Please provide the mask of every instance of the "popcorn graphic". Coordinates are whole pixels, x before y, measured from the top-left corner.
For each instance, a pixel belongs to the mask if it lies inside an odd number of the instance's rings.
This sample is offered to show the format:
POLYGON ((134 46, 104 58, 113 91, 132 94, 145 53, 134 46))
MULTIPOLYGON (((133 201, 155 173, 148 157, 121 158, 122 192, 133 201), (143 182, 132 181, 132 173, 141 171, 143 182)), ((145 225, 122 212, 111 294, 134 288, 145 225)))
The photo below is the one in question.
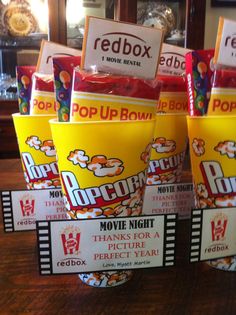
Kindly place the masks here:
POLYGON ((110 207, 103 209, 103 215, 106 217, 114 217, 114 209, 110 207))
POLYGON ((59 179, 53 179, 52 182, 53 187, 57 188, 60 187, 61 187, 61 183, 59 179))
POLYGON ((164 174, 160 176, 161 182, 163 184, 168 184, 175 183, 176 181, 176 175, 174 173, 170 173, 168 174, 164 174))
POLYGON ((32 148, 36 149, 34 150, 39 150, 45 154, 46 156, 51 157, 56 156, 56 152, 55 147, 52 140, 46 140, 42 142, 37 136, 31 136, 27 138, 25 142, 27 144, 32 148))
POLYGON ((88 219, 99 217, 99 218, 106 217, 103 214, 103 213, 102 209, 98 208, 84 208, 81 210, 77 210, 76 214, 76 218, 79 219, 85 218, 88 219))
POLYGON ((236 158, 236 143, 233 141, 226 141, 222 142, 219 142, 217 146, 213 149, 218 152, 222 155, 227 155, 228 158, 236 158))
POLYGON ((208 263, 212 266, 216 268, 223 269, 221 270, 235 271, 236 267, 236 260, 235 256, 230 256, 232 257, 228 257, 215 260, 212 260, 208 263))
POLYGON ((142 213, 142 209, 143 199, 142 197, 144 192, 143 188, 138 188, 135 192, 130 194, 129 198, 124 200, 113 208, 114 207, 100 208, 93 208, 85 207, 78 210, 71 210, 67 199, 66 196, 64 200, 66 206, 68 215, 73 219, 94 218, 116 217, 119 216, 137 216, 141 214, 142 213))
POLYGON ((66 158, 70 161, 75 165, 79 165, 82 168, 87 168, 88 170, 93 172, 95 176, 100 177, 104 177, 106 176, 111 177, 120 175, 123 171, 124 170, 123 163, 120 159, 114 158, 107 159, 107 157, 103 155, 96 155, 92 157, 90 161, 89 162, 90 157, 85 154, 85 151, 81 150, 75 150, 70 152, 69 156, 66 158))
POLYGON ((55 186, 53 186, 53 184, 51 180, 42 180, 44 181, 39 180, 38 182, 33 183, 34 189, 45 189, 49 187, 51 188, 55 188, 55 186))
POLYGON ((151 185, 166 184, 175 183, 180 182, 182 173, 182 165, 180 165, 176 168, 178 169, 173 170, 173 171, 166 174, 158 174, 160 175, 154 174, 149 174, 147 180, 147 185, 151 185))
POLYGON ((114 211, 114 215, 117 216, 129 216, 140 215, 142 211, 142 207, 143 199, 142 201, 143 190, 141 189, 137 189, 135 193, 130 194, 130 198, 127 199, 121 202, 121 204, 115 207, 114 211))
POLYGON ((144 163, 148 163, 151 155, 151 151, 152 145, 150 142, 146 147, 144 152, 142 152, 141 157, 140 157, 143 162, 144 160, 144 163))
POLYGON ((40 151, 44 152, 46 156, 53 157, 51 156, 56 156, 56 152, 55 147, 52 140, 48 140, 44 141, 40 147, 40 151))
POLYGON ((100 272, 99 273, 93 272, 95 273, 89 273, 83 274, 79 277, 82 277, 81 280, 89 285, 91 285, 97 287, 101 286, 101 283, 106 280, 105 274, 100 272))
POLYGON ((205 153, 205 149, 204 147, 205 143, 203 139, 200 139, 194 138, 192 144, 193 152, 194 152, 196 156, 200 156, 204 154, 205 153))
POLYGON ((208 198, 208 192, 205 185, 201 183, 199 184, 198 184, 196 189, 197 195, 201 198, 208 198))
MULTIPOLYGON (((85 219, 100 218, 104 218, 111 215, 106 215, 106 214, 103 209, 99 208, 86 208, 86 207, 79 210, 71 210, 69 205, 69 208, 66 203, 65 205, 67 209, 68 220, 69 219, 74 219, 72 220, 79 219, 85 219)), ((115 211, 112 208, 113 212, 115 211)))
POLYGON ((41 145, 41 142, 37 136, 31 136, 27 138, 25 142, 32 148, 36 148, 34 149, 39 150, 41 145))
POLYGON ((128 280, 130 275, 129 272, 125 271, 121 271, 117 273, 115 273, 109 276, 108 283, 107 281, 108 286, 114 286, 121 281, 125 281, 128 280))
POLYGON ((182 165, 178 165, 177 169, 172 172, 172 176, 173 174, 175 178, 175 182, 179 182, 181 181, 182 171, 182 165))
POLYGON ((122 205, 120 205, 116 207, 115 206, 114 212, 115 216, 131 216, 132 213, 132 209, 126 206, 121 204, 122 205))
POLYGON ((140 201, 142 198, 142 193, 141 189, 137 189, 135 192, 130 194, 130 198, 123 201, 122 204, 123 205, 127 205, 131 208, 135 207, 136 206, 140 203, 140 201))
POLYGON ((231 207, 235 207, 236 205, 236 196, 232 196, 226 195, 221 197, 211 198, 210 199, 206 186, 203 184, 201 183, 196 186, 195 187, 196 203, 197 207, 202 208, 208 208, 231 207))
POLYGON ((69 156, 66 158, 70 161, 75 165, 79 164, 78 165, 82 168, 86 168, 87 167, 87 163, 89 159, 89 157, 85 155, 85 151, 81 150, 75 150, 71 152, 70 152, 69 156))
POLYGON ((74 220, 77 219, 76 212, 77 211, 69 210, 69 208, 67 208, 67 218, 70 219, 74 220))
POLYGON ((214 198, 210 198, 208 194, 208 192, 206 186, 203 184, 201 183, 197 185, 194 185, 195 193, 195 203, 198 208, 215 208, 214 198))
POLYGON ((123 271, 103 272, 99 272, 80 274, 79 276, 81 280, 89 285, 97 287, 107 287, 119 285, 119 284, 127 281, 132 276, 132 272, 130 271, 125 270, 123 271))
POLYGON ((132 213, 131 216, 138 216, 142 214, 142 205, 137 206, 135 209, 132 209, 132 213))
POLYGON ((123 163, 121 160, 114 158, 107 159, 106 156, 102 155, 96 155, 98 156, 93 156, 91 160, 87 165, 88 170, 89 170, 95 173, 93 174, 98 177, 102 177, 109 176, 109 177, 116 176, 120 175, 123 171, 124 170, 123 163))
POLYGON ((216 207, 235 207, 236 205, 236 196, 226 196, 228 195, 222 197, 218 197, 215 199, 215 203, 216 207))
POLYGON ((203 209, 204 208, 215 208, 214 199, 212 198, 200 198, 199 201, 199 207, 203 209))
POLYGON ((155 175, 155 174, 153 175, 148 175, 147 184, 148 185, 156 185, 161 184, 161 180, 159 175, 155 175))
POLYGON ((152 148, 156 150, 157 153, 164 153, 173 152, 176 148, 176 142, 173 140, 167 140, 167 139, 163 137, 160 137, 155 139, 152 145, 152 148))

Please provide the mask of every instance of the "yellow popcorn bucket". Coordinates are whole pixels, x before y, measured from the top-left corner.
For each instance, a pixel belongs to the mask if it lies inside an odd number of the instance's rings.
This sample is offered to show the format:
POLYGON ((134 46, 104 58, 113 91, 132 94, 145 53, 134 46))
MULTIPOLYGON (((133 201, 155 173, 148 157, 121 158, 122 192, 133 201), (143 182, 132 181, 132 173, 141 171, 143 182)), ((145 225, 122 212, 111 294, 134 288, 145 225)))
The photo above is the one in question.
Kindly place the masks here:
POLYGON ((181 180, 182 170, 185 157, 186 150, 187 144, 187 129, 186 114, 181 114, 176 113, 174 114, 156 114, 156 125, 154 133, 154 138, 153 142, 151 146, 151 155, 148 172, 147 185, 171 184, 180 182, 181 180))
POLYGON ((56 154, 54 145, 52 139, 49 120, 55 117, 55 115, 36 115, 38 116, 22 115, 17 113, 12 115, 18 143, 24 175, 28 189, 41 189, 56 188, 60 187, 60 184, 58 168, 56 160, 56 154))
MULTIPOLYGON (((65 123, 52 120, 50 122, 54 142, 56 147, 58 158, 58 162, 63 194, 65 198, 68 215, 73 219, 96 218, 128 216, 136 216, 142 213, 143 198, 146 182, 146 177, 148 165, 148 158, 154 130, 155 120, 143 121, 113 121, 75 122, 65 123)), ((98 287, 110 287, 119 285, 130 279, 132 271, 123 270, 125 271, 115 271, 79 274, 80 279, 87 284, 98 287)))
MULTIPOLYGON (((212 116, 192 117, 188 116, 187 120, 188 126, 190 153, 192 171, 195 194, 195 208, 215 208, 236 206, 236 185, 235 187, 236 165, 235 161, 236 153, 236 116, 212 116)), ((210 265, 219 269, 231 271, 236 271, 236 256, 213 260, 209 262, 210 265)))

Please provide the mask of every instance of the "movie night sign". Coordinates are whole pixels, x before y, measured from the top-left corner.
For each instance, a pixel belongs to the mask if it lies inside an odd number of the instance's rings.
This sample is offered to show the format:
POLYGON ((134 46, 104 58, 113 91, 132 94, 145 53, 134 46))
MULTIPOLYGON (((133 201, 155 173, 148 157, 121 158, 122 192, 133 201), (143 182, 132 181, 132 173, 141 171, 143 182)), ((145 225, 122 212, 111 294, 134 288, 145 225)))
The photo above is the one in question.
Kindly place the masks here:
POLYGON ((168 215, 156 215, 133 217, 112 218, 102 219, 91 219, 68 221, 41 221, 37 222, 38 243, 40 262, 40 270, 41 274, 62 274, 110 270, 146 268, 153 267, 170 266, 174 266, 175 254, 176 224, 177 214, 170 214, 168 215))

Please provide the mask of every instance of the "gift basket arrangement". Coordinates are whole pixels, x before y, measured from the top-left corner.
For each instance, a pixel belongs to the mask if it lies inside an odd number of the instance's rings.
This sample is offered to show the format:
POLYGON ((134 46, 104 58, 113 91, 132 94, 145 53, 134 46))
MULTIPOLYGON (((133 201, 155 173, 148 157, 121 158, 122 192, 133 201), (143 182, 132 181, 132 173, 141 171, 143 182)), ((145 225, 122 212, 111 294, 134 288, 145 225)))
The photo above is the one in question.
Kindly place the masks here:
MULTIPOLYGON (((232 50, 233 36, 223 33, 229 30, 228 24, 235 23, 221 18, 218 39, 215 49, 194 51, 183 49, 176 53, 176 47, 163 44, 163 30, 91 17, 87 17, 82 52, 74 50, 72 54, 69 48, 61 46, 58 54, 58 44, 43 42, 38 63, 35 67, 23 66, 16 67, 19 102, 19 112, 13 115, 26 185, 29 190, 52 189, 58 188, 62 190, 68 221, 110 219, 114 227, 123 218, 144 216, 153 213, 143 209, 144 201, 149 205, 148 195, 144 192, 150 187, 156 191, 161 187, 167 186, 171 189, 181 182, 185 160, 189 149, 194 191, 194 208, 201 210, 232 207, 236 205, 235 159, 236 153, 235 110, 236 112, 235 89, 236 74, 232 63, 225 63, 226 50, 232 50), (51 63, 43 65, 46 53, 52 54, 51 63), (225 49, 221 50, 221 40, 226 36, 225 49)), ((109 264, 107 268, 89 272, 80 272, 79 277, 84 283, 97 287, 110 287, 122 284, 130 279, 134 268, 127 268, 132 265, 127 262, 126 269, 118 269, 112 260, 129 261, 131 254, 126 249, 131 246, 141 246, 140 243, 128 242, 130 235, 119 232, 118 237, 123 253, 115 250, 100 254, 99 259, 109 264)), ((211 217, 212 241, 222 245, 227 233, 227 219, 223 211, 211 217)), ((80 232, 70 227, 64 230, 61 245, 66 255, 74 255, 79 253, 80 232)), ((235 271, 236 258, 228 257, 207 262, 212 266, 221 269, 235 271)), ((157 213, 178 212, 178 206, 170 211, 163 206, 157 213)), ((115 237, 108 231, 107 237, 115 237)))

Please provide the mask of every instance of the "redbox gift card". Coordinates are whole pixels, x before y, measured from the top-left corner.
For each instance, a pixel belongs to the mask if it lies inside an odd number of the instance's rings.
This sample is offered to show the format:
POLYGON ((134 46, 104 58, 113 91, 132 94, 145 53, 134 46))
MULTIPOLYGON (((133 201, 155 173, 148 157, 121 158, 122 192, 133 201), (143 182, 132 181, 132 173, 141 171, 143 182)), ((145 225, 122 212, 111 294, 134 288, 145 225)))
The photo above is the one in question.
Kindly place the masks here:
POLYGON ((95 69, 100 71, 132 76, 137 76, 152 79, 156 76, 160 52, 163 39, 163 33, 162 29, 147 27, 129 23, 123 23, 111 20, 87 16, 85 28, 85 33, 83 42, 82 59, 81 67, 87 70, 95 69))

